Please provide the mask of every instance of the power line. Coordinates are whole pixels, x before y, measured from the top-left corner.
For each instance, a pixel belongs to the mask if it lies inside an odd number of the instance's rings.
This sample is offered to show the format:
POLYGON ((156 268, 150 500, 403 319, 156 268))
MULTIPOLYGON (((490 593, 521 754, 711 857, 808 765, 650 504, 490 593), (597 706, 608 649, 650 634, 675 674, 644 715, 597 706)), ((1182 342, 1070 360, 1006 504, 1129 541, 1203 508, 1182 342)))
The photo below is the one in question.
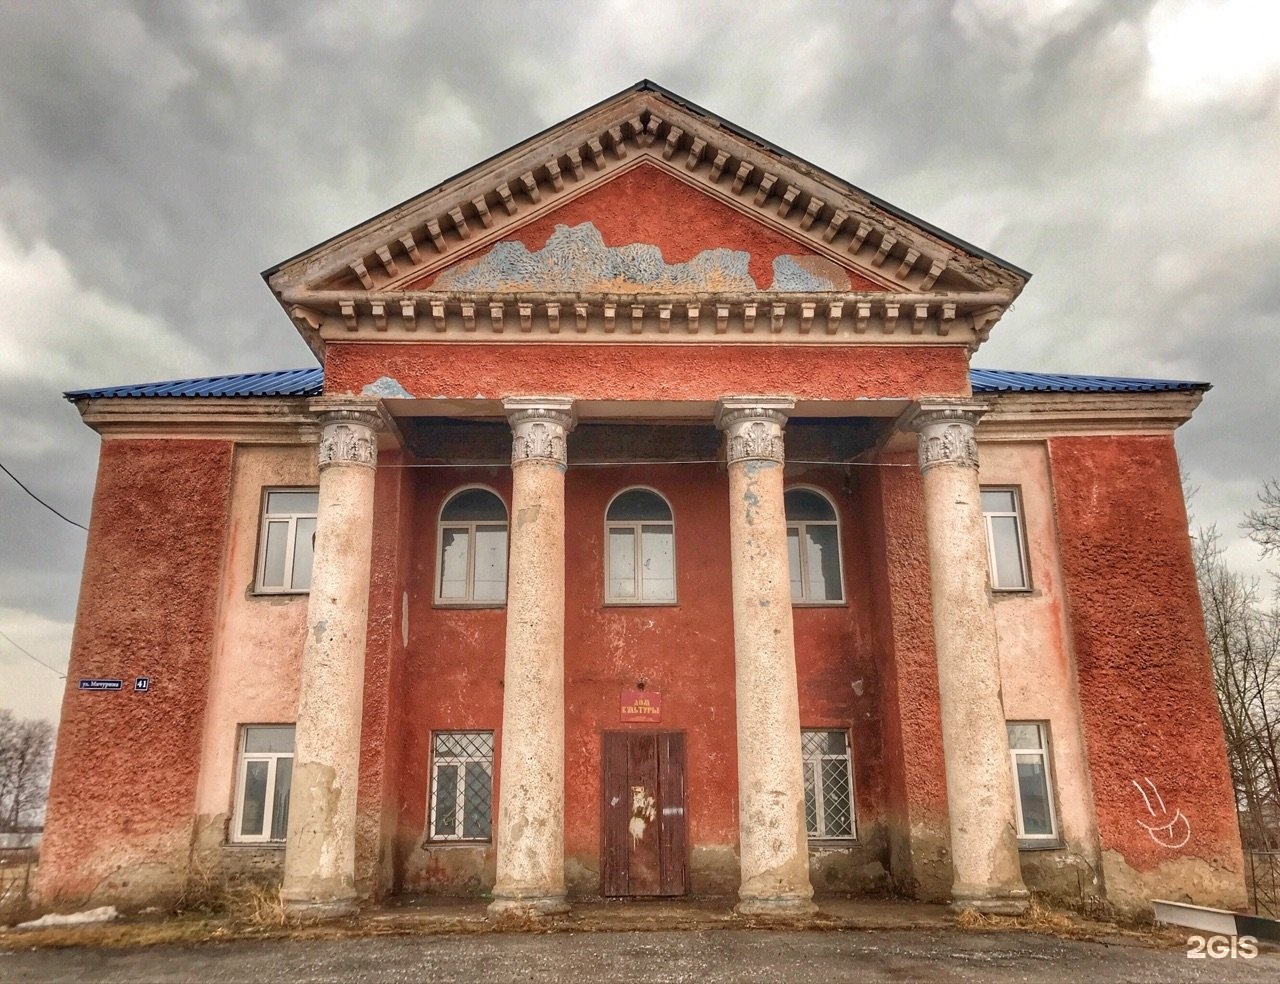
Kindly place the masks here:
POLYGON ((10 477, 26 494, 50 511, 66 522, 87 532, 87 527, 80 523, 69 518, 50 505, 33 492, 26 486, 11 472, 0 462, 0 470, 10 477))
MULTIPOLYGON (((62 679, 66 679, 66 675, 59 670, 35 656, 2 631, 0 631, 0 636, 6 640, 21 652, 37 663, 53 672, 62 679)), ((0 465, 0 469, 4 466, 0 465)))
MULTIPOLYGON (((651 465, 678 465, 725 464, 724 458, 712 459, 663 459, 620 461, 570 461, 567 467, 571 469, 587 467, 617 467, 651 465)), ((487 462, 472 462, 379 464, 378 469, 415 469, 438 468, 471 469, 510 467, 510 459, 487 462)), ((813 460, 787 459, 786 464, 803 465, 821 465, 843 467, 917 468, 916 463, 878 462, 868 462, 853 460, 813 460)))

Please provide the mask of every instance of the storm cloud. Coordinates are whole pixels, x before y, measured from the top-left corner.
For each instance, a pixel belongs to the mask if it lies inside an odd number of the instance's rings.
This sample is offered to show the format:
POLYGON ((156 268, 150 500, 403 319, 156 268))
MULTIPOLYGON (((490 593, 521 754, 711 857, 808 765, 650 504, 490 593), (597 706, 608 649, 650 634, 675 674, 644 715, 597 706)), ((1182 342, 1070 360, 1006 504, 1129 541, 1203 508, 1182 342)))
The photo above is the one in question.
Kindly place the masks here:
MULTIPOLYGON (((65 514, 88 522, 98 442, 60 395, 64 389, 194 375, 306 366, 314 361, 257 273, 645 77, 1036 275, 974 361, 982 367, 1204 379, 1216 385, 1178 439, 1199 522, 1219 524, 1234 564, 1257 574, 1263 567, 1236 527, 1262 481, 1280 471, 1275 416, 1280 409, 1280 180, 1280 7, 1236 1, 990 0, 740 4, 665 0, 517 3, 33 3, 0 4, 0 413, 0 461, 65 514)), ((0 476, 0 631, 44 661, 65 668, 85 539, 0 476)), ((55 718, 63 682, 0 637, 0 706, 55 718)))

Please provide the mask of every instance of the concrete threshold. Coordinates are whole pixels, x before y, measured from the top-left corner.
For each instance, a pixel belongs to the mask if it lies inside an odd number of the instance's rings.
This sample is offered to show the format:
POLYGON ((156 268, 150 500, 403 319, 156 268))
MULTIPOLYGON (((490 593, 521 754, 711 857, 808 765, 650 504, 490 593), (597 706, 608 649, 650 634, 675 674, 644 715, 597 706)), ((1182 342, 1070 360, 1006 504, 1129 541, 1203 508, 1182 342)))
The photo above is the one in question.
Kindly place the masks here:
MULTIPOLYGON (((742 916, 735 912, 736 897, 715 896, 647 899, 607 899, 596 897, 573 899, 571 911, 564 915, 517 922, 531 929, 590 932, 725 929, 776 925, 797 929, 935 929, 955 926, 955 919, 945 906, 906 901, 835 897, 814 899, 819 909, 814 913, 782 920, 742 916)), ((364 908, 358 919, 383 928, 475 931, 503 925, 490 919, 486 911, 487 900, 428 897, 405 899, 364 908)))

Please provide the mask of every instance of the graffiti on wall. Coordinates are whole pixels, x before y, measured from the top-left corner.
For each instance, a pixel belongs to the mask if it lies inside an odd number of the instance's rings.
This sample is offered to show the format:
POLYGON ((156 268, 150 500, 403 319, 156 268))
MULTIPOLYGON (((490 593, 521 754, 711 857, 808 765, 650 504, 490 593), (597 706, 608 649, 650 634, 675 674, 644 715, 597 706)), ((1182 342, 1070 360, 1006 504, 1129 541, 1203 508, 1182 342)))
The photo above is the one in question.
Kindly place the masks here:
POLYGON ((750 252, 721 247, 703 250, 684 263, 666 263, 660 247, 641 243, 611 247, 606 245, 599 230, 590 221, 574 226, 558 225, 541 249, 531 251, 522 241, 501 241, 482 254, 443 271, 431 286, 433 290, 511 291, 516 290, 647 293, 715 291, 842 291, 850 289, 849 273, 838 264, 817 255, 779 255, 773 259, 773 282, 763 289, 749 273, 750 252))
POLYGON ((1179 849, 1189 842, 1191 835, 1191 828, 1188 818, 1178 809, 1170 812, 1156 786, 1149 778, 1143 776, 1143 785, 1136 780, 1131 780, 1141 796, 1152 822, 1148 823, 1142 819, 1137 820, 1138 825, 1143 828, 1157 845, 1170 849, 1179 849))

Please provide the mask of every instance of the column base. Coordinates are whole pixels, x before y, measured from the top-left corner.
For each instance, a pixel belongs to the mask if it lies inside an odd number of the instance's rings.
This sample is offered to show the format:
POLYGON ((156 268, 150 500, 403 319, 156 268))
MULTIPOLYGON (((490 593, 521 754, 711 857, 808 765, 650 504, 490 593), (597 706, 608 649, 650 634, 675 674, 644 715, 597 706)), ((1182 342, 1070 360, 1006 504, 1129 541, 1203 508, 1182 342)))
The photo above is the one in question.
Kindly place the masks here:
POLYGON ((294 922, 320 922, 352 916, 358 912, 358 904, 355 896, 330 899, 318 899, 306 897, 288 897, 283 891, 280 897, 287 917, 294 922))
POLYGON ((1002 894, 990 894, 970 896, 955 894, 949 907, 952 912, 958 913, 968 910, 988 915, 1002 915, 1015 916, 1024 914, 1029 908, 1030 899, 1029 892, 1024 889, 1008 891, 1002 894))
POLYGON ((495 898, 487 910, 490 919, 525 918, 538 919, 567 913, 572 909, 564 896, 554 896, 513 898, 501 897, 495 898))
POLYGON ((818 912, 818 907, 808 897, 756 898, 741 898, 735 907, 735 912, 740 915, 761 919, 792 920, 812 916, 818 912))

